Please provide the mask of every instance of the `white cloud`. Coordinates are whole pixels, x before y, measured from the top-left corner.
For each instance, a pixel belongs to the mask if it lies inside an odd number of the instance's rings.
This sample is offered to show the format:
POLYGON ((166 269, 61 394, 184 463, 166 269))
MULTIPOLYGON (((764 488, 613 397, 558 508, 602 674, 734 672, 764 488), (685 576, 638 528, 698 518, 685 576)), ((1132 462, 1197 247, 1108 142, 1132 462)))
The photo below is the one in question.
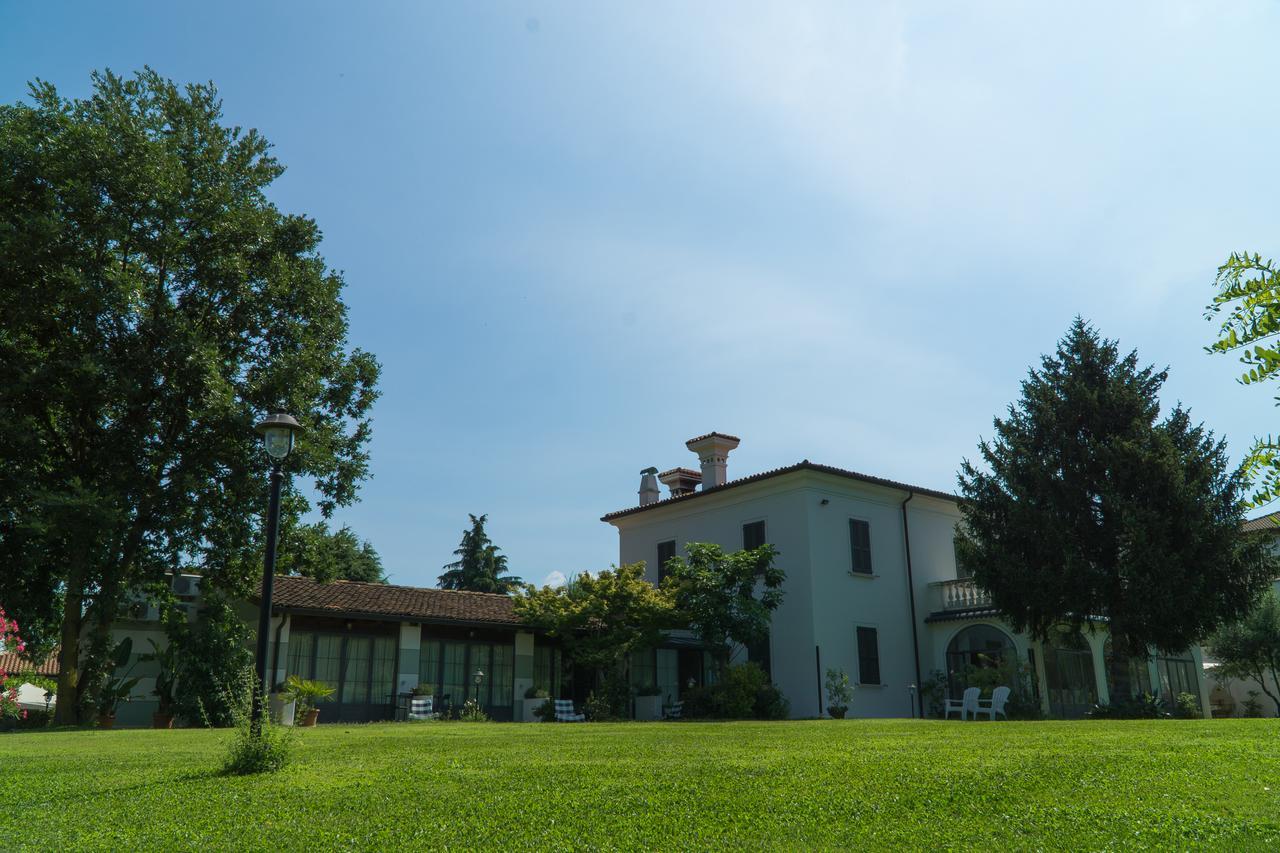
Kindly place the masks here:
POLYGON ((553 570, 546 575, 543 580, 542 585, 556 587, 563 586, 566 581, 566 576, 561 572, 557 570, 553 570))

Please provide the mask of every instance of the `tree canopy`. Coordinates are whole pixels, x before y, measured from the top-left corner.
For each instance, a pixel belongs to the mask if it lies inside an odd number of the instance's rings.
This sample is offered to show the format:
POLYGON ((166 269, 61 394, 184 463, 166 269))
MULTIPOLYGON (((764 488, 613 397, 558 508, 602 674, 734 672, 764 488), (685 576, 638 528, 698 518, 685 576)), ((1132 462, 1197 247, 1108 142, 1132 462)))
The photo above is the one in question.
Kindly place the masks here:
POLYGON ((1277 714, 1280 714, 1280 694, 1274 691, 1280 683, 1280 599, 1274 590, 1269 590, 1243 619, 1223 626, 1211 638, 1208 644, 1210 653, 1219 663, 1218 674, 1228 677, 1254 679, 1264 693, 1276 704, 1277 714))
MULTIPOLYGON (((1218 339, 1206 348, 1211 353, 1224 354, 1235 353, 1246 367, 1239 381, 1248 385, 1274 380, 1280 372, 1280 269, 1273 260, 1263 260, 1259 254, 1233 253, 1219 269, 1216 282, 1219 291, 1206 309, 1206 317, 1221 319, 1218 339)), ((1244 463, 1245 475, 1252 483, 1251 505, 1260 506, 1280 497, 1280 439, 1268 433, 1265 438, 1256 438, 1244 463)))
POLYGON ((459 547, 453 553, 460 559, 443 567, 446 571, 438 578, 439 588, 446 589, 507 594, 517 591, 523 586, 521 578, 507 575, 507 559, 490 540, 485 530, 487 515, 469 514, 471 527, 464 532, 459 547))
MULTIPOLYGON (((312 219, 279 211, 265 193, 283 169, 258 131, 224 125, 218 92, 211 83, 180 88, 149 68, 127 80, 108 71, 94 74, 89 98, 68 100, 45 81, 31 85, 30 102, 0 106, 0 460, 0 597, 46 645, 61 638, 58 721, 76 723, 83 685, 91 692, 103 676, 109 628, 128 590, 183 566, 203 573, 206 586, 242 595, 251 591, 258 570, 269 466, 252 425, 270 410, 288 410, 307 428, 287 467, 308 480, 324 517, 354 500, 367 468, 370 420, 380 366, 371 354, 348 347, 343 278, 318 255, 321 232, 312 219), (80 643, 83 625, 91 627, 87 651, 80 643)), ((305 493, 291 481, 284 502, 284 516, 295 519, 310 507, 305 493)))
POLYGON ((322 521, 312 524, 302 524, 281 532, 277 569, 279 573, 296 574, 327 582, 338 579, 376 583, 386 583, 380 556, 368 540, 361 541, 350 527, 344 526, 335 531, 330 531, 326 523, 322 521))
POLYGON ((732 642, 750 647, 767 639, 773 611, 782 603, 785 572, 773 564, 777 553, 771 544, 727 554, 719 545, 706 543, 688 543, 686 547, 688 559, 674 557, 667 562, 663 589, 669 590, 681 618, 699 636, 721 669, 727 666, 732 642))
POLYGON ((1116 644, 1142 655, 1149 646, 1177 652, 1209 635, 1220 623, 1241 618, 1270 579, 1272 564, 1255 541, 1242 538, 1244 474, 1230 467, 1225 446, 1177 405, 1161 420, 1158 396, 1167 372, 1139 365, 1136 351, 1125 355, 1078 317, 1052 355, 1047 355, 1022 384, 1022 395, 1003 418, 994 419, 996 438, 978 445, 985 469, 965 461, 958 476, 963 520, 958 541, 959 557, 1015 628, 1044 639, 1059 622, 1082 628, 1098 617, 1107 617, 1116 644))

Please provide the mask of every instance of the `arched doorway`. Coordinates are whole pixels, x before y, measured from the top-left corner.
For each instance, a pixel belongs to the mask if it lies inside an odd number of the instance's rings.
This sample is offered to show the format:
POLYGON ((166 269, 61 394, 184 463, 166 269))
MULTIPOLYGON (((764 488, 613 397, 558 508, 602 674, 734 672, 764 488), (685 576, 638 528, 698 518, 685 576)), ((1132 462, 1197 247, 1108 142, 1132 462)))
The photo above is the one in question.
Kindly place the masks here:
POLYGON ((1097 701, 1097 691, 1091 650, 1087 642, 1078 631, 1059 630, 1054 632, 1046 643, 1044 659, 1047 694, 1052 715, 1062 718, 1082 718, 1097 701))
POLYGON ((1117 654, 1112 637, 1107 637, 1104 646, 1104 656, 1110 701, 1114 706, 1152 692, 1147 656, 1143 654, 1117 654))
POLYGON ((946 650, 948 693, 950 698, 959 699, 966 687, 980 687, 987 695, 994 686, 1002 684, 1016 689, 1017 655, 1012 638, 996 627, 984 624, 967 627, 953 637, 946 650))

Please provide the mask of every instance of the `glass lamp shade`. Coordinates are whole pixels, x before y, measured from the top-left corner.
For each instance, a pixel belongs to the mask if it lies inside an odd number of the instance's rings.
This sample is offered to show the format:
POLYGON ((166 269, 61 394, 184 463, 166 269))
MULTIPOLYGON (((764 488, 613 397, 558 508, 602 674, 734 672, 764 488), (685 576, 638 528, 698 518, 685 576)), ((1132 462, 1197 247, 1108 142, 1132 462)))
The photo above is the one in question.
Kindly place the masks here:
POLYGON ((484 673, 480 670, 478 668, 474 675, 474 680, 477 685, 481 683, 481 682, 484 677, 484 673))
POLYGON ((285 459, 292 450, 294 440, 293 435, 293 430, 282 427, 272 427, 264 432, 264 443, 267 454, 273 459, 279 461, 285 459))

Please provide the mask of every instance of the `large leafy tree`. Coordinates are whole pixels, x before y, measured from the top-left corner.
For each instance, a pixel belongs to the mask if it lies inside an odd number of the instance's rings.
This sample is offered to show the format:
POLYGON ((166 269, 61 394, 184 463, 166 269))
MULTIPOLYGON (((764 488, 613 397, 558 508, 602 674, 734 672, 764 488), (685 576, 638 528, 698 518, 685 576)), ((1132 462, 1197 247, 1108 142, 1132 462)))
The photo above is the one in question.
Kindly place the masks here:
POLYGON ((386 583, 380 557, 369 540, 361 541, 350 527, 345 526, 335 531, 330 531, 326 523, 322 521, 310 524, 300 524, 290 530, 281 531, 280 554, 277 565, 279 572, 307 576, 324 583, 337 579, 377 583, 386 583))
MULTIPOLYGON (((1206 317, 1220 319, 1219 338, 1206 348, 1211 353, 1225 354, 1235 353, 1246 367, 1239 381, 1248 385, 1275 380, 1280 373, 1280 269, 1273 260, 1263 260, 1259 254, 1233 253, 1219 269, 1216 282, 1218 292, 1206 310, 1206 317)), ((1253 483, 1252 506, 1261 506, 1280 497, 1280 439, 1269 434, 1264 438, 1256 439, 1245 460, 1245 474, 1253 483)))
POLYGON ((751 646, 767 640, 773 611, 783 602, 785 572, 773 564, 778 552, 769 544, 753 549, 727 553, 718 545, 709 543, 690 543, 685 546, 689 558, 674 557, 667 562, 663 588, 670 591, 681 617, 701 639, 721 672, 727 667, 733 643, 751 646))
POLYGON ((544 630, 561 641, 569 658, 579 665, 594 669, 606 676, 620 676, 629 654, 654 647, 661 642, 664 630, 678 625, 670 590, 656 588, 645 580, 643 561, 591 574, 576 575, 571 582, 559 587, 528 588, 526 594, 515 599, 515 614, 527 624, 544 630))
POLYGON ((469 514, 471 527, 464 532, 459 547, 453 553, 460 559, 443 567, 445 571, 438 579, 439 586, 444 589, 506 594, 512 593, 520 589, 523 583, 521 578, 507 575, 507 559, 490 540, 485 529, 487 515, 469 514))
POLYGON ((1220 665, 1218 674, 1229 677, 1253 679, 1275 704, 1280 715, 1280 694, 1274 691, 1280 684, 1280 599, 1274 591, 1268 591, 1244 619, 1222 626, 1209 640, 1209 650, 1220 665))
MULTIPOLYGON (((369 353, 348 349, 344 283, 317 252, 322 235, 312 219, 279 211, 265 193, 283 169, 260 134, 223 124, 220 100, 212 84, 178 87, 149 68, 128 80, 109 72, 94 73, 90 98, 66 99, 44 81, 32 84, 29 102, 0 106, 0 460, 0 596, 48 641, 61 640, 58 721, 76 723, 83 696, 102 677, 109 629, 129 589, 161 580, 165 572, 186 566, 204 573, 207 588, 245 595, 257 573, 268 466, 252 426, 267 410, 284 409, 299 418, 307 432, 287 464, 291 473, 306 475, 323 516, 352 501, 367 470, 368 419, 380 366, 369 353)), ((308 511, 308 499, 291 483, 283 510, 289 519, 308 511)))
POLYGON ((1161 420, 1158 394, 1167 372, 1139 366, 1136 352, 1123 355, 1078 317, 1053 354, 1045 357, 1022 384, 1022 396, 995 425, 996 438, 979 446, 985 469, 965 461, 959 476, 963 519, 959 548, 961 560, 1015 627, 1042 639, 1059 622, 1079 628, 1095 617, 1108 617, 1115 644, 1141 655, 1150 646, 1174 652, 1202 639, 1221 623, 1242 617, 1270 578, 1270 564, 1255 540, 1241 538, 1243 475, 1229 466, 1225 443, 1191 421, 1188 412, 1177 405, 1161 420))

